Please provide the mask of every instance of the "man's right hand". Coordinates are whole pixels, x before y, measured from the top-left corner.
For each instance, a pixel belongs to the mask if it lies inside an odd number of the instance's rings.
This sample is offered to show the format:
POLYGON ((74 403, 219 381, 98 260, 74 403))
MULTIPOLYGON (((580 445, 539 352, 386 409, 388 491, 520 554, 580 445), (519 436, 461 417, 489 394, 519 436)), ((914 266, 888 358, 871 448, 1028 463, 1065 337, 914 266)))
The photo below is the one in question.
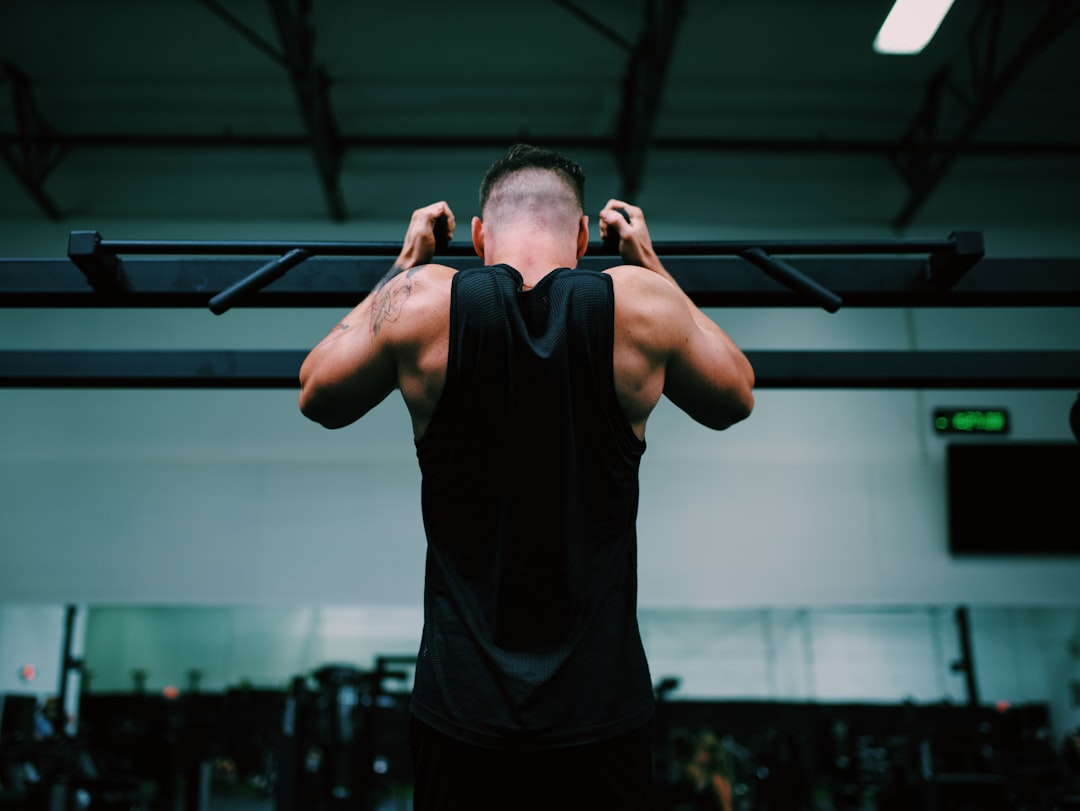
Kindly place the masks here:
POLYGON ((436 221, 442 216, 446 216, 446 239, 452 239, 455 227, 455 220, 452 210, 444 200, 415 210, 412 215, 403 243, 401 252, 394 266, 402 270, 429 263, 435 254, 437 247, 435 228, 436 221))

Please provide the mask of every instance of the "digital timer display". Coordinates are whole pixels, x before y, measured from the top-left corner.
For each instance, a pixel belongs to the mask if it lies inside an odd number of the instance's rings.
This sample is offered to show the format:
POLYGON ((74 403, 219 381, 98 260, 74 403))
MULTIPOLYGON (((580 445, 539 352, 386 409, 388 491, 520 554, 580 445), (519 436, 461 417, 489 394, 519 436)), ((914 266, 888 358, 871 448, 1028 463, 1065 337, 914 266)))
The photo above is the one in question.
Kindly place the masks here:
POLYGON ((933 424, 936 432, 954 434, 1008 434, 1009 426, 1008 412, 1002 408, 940 408, 935 410, 933 424))

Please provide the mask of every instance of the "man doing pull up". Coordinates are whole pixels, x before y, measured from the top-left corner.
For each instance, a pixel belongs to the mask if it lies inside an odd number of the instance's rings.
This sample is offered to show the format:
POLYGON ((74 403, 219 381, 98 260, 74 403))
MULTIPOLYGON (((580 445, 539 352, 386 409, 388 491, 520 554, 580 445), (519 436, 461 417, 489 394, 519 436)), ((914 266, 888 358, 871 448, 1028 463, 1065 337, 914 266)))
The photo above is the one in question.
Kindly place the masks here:
POLYGON ((641 208, 613 199, 598 213, 601 237, 617 236, 622 263, 600 272, 575 268, 589 244, 589 219, 584 213, 584 174, 577 164, 547 149, 517 144, 491 166, 480 184, 480 216, 471 220, 472 243, 483 264, 461 270, 430 262, 436 250, 435 223, 444 216, 451 236, 457 223, 447 203, 437 202, 414 211, 397 261, 388 276, 311 351, 300 369, 300 411, 329 429, 350 425, 399 388, 409 412, 422 479, 421 504, 427 543, 423 628, 410 707, 415 810, 464 809, 647 809, 651 795, 653 690, 637 623, 637 544, 638 474, 649 416, 663 395, 700 424, 721 431, 751 415, 755 374, 743 351, 680 290, 655 253, 641 208))

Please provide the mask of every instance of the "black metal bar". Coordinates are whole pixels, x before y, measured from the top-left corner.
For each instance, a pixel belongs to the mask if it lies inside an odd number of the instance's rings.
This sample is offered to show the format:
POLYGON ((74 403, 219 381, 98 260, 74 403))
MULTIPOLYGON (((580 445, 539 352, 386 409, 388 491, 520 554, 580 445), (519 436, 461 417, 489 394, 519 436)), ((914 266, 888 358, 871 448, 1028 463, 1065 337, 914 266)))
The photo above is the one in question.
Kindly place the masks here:
POLYGON ((82 271, 94 290, 108 293, 121 291, 127 289, 127 282, 122 261, 117 255, 100 250, 100 236, 97 232, 83 231, 69 232, 68 257, 82 271))
POLYGON ((985 249, 981 232, 955 232, 949 236, 954 241, 955 252, 951 254, 931 254, 927 264, 929 280, 935 287, 944 288, 954 286, 958 279, 984 257, 985 249))
POLYGON ((881 389, 1067 389, 1080 388, 1080 351, 1002 351, 747 351, 762 388, 881 389))
POLYGON ((62 220, 62 212, 47 193, 44 184, 45 179, 66 154, 67 149, 56 141, 54 132, 38 110, 29 77, 7 60, 0 60, 0 85, 10 80, 12 84, 12 103, 14 108, 17 132, 10 140, 6 139, 0 146, 0 158, 28 193, 38 204, 49 218, 55 221, 62 220))
POLYGON ((647 156, 653 135, 675 43, 684 12, 685 0, 646 0, 639 37, 629 59, 623 81, 623 95, 615 126, 616 137, 614 151, 622 182, 621 195, 623 199, 634 200, 640 191, 647 156))
POLYGON ((295 95, 309 140, 326 203, 333 220, 343 222, 348 218, 340 178, 344 152, 329 96, 330 79, 324 67, 316 63, 314 52, 314 26, 310 4, 291 0, 267 0, 281 42, 295 95))
POLYGON ((288 67, 285 56, 233 13, 216 0, 198 0, 226 23, 231 28, 280 65, 288 67))
MULTIPOLYGON (((807 257, 799 260, 799 269, 842 298, 845 309, 876 307, 1080 307, 1080 258, 985 258, 949 288, 938 288, 928 280, 925 257, 883 256, 807 257)), ((0 259, 0 307, 41 308, 206 308, 212 296, 261 267, 262 258, 235 257, 125 258, 123 267, 128 289, 112 293, 95 291, 69 259, 0 259)), ((246 302, 245 306, 278 308, 305 307, 353 308, 385 275, 390 262, 386 258, 315 256, 246 302)), ((664 264, 692 300, 703 307, 806 307, 808 300, 777 283, 739 257, 670 256, 664 264)), ((612 264, 605 256, 586 256, 578 265, 585 270, 600 270, 612 264)), ((440 260, 459 269, 477 263, 477 258, 451 257, 440 260)))
POLYGON ((569 0, 554 0, 554 2, 576 16, 596 31, 615 44, 627 51, 633 50, 633 44, 605 23, 584 9, 569 0))
POLYGON ((67 726, 66 722, 70 675, 81 668, 82 662, 73 656, 74 634, 74 626, 78 610, 76 606, 68 604, 65 609, 65 614, 61 656, 61 668, 58 689, 59 716, 55 723, 60 727, 54 730, 58 735, 67 736, 67 726))
POLYGON ((953 666, 964 674, 969 707, 978 708, 980 704, 980 698, 975 671, 974 653, 971 638, 970 617, 968 607, 962 606, 957 608, 955 614, 958 630, 961 653, 961 659, 953 666))
POLYGON ((841 297, 814 281, 786 263, 770 256, 759 248, 752 248, 741 253, 740 256, 789 288, 815 302, 831 314, 838 310, 842 302, 841 297))
POLYGON ((222 350, 190 351, 149 350, 77 351, 28 350, 0 352, 0 388, 170 389, 277 389, 298 387, 298 374, 305 352, 297 350, 226 351, 222 350))
POLYGON ((302 249, 294 249, 278 259, 273 260, 242 280, 210 299, 209 307, 212 312, 221 315, 238 302, 264 288, 307 259, 311 257, 310 253, 302 249))
POLYGON ((55 222, 61 221, 63 217, 62 212, 47 193, 43 185, 27 167, 9 150, 4 146, 0 144, 0 157, 25 190, 35 201, 49 219, 55 222))
MULTIPOLYGON (((1080 389, 1080 351, 750 351, 746 353, 754 367, 758 389, 1039 389, 1043 390, 1080 389)), ((298 372, 307 350, 192 351, 142 350, 77 351, 19 350, 0 352, 0 388, 38 389, 107 388, 157 389, 277 389, 298 387, 298 372)))
MULTIPOLYGON (((137 148, 154 149, 283 149, 310 148, 309 139, 303 135, 200 134, 162 133, 85 133, 53 133, 47 143, 66 148, 123 149, 137 148)), ((728 137, 685 137, 656 135, 651 142, 652 151, 752 152, 782 154, 825 154, 889 156, 906 148, 892 140, 822 138, 728 137)), ((503 150, 519 139, 520 135, 449 135, 436 137, 407 133, 380 135, 342 135, 339 140, 344 147, 366 149, 432 149, 451 150, 466 149, 503 150)), ((1011 140, 970 142, 958 146, 944 142, 932 141, 919 145, 918 150, 935 153, 956 149, 962 155, 1003 156, 1053 158, 1080 154, 1080 141, 1011 140)), ((556 135, 533 137, 538 144, 560 149, 611 151, 617 141, 612 137, 556 135)), ((0 145, 17 145, 24 142, 19 135, 0 132, 0 145)))
MULTIPOLYGON (((896 254, 916 252, 930 254, 933 268, 939 271, 933 280, 940 285, 943 278, 953 282, 983 256, 980 232, 955 232, 944 240, 899 239, 834 241, 821 240, 787 241, 659 242, 654 245, 660 257, 738 255, 784 285, 830 312, 837 312, 843 299, 837 294, 769 253, 838 255, 883 253, 896 254), (962 251, 963 259, 953 262, 953 255, 962 251)), ((397 257, 401 244, 392 242, 308 242, 304 243, 213 241, 141 241, 103 240, 98 232, 78 231, 69 234, 69 256, 89 278, 95 289, 103 290, 102 279, 123 271, 100 261, 97 257, 111 256, 115 263, 117 254, 252 255, 270 253, 286 254, 284 258, 270 262, 238 284, 230 283, 229 288, 210 301, 210 309, 218 315, 230 308, 234 302, 261 289, 304 260, 316 255, 397 257)), ((449 245, 439 243, 439 256, 475 256, 472 244, 449 245)), ((590 243, 588 252, 594 257, 619 255, 616 243, 602 242, 590 243)))
MULTIPOLYGON (((954 235, 944 239, 921 239, 915 238, 844 240, 773 240, 661 241, 654 243, 655 250, 662 259, 669 256, 713 256, 738 255, 755 248, 767 251, 774 255, 850 255, 948 253, 957 251, 957 239, 954 235)), ((96 253, 139 255, 254 255, 281 254, 293 249, 302 249, 314 256, 383 256, 392 259, 399 255, 402 243, 386 241, 363 242, 143 240, 114 240, 99 238, 96 243, 96 253)), ((476 257, 471 243, 451 243, 438 255, 476 257)), ((587 255, 617 255, 617 250, 598 240, 588 245, 587 255)))

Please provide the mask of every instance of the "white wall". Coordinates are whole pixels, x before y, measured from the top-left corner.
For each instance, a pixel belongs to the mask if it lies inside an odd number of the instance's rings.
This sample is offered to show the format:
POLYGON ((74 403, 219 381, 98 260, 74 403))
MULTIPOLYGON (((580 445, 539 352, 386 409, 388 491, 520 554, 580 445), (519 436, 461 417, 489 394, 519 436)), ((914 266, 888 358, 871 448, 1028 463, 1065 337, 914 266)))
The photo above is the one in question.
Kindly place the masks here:
MULTIPOLYGON (((0 396, 0 510, 5 546, 0 588, 4 601, 236 604, 415 604, 420 594, 423 550, 418 474, 405 411, 395 394, 358 425, 332 433, 301 418, 292 391, 2 390, 0 396)), ((1075 391, 760 391, 755 415, 726 432, 714 433, 692 423, 664 400, 649 423, 640 516, 642 605, 648 606, 772 606, 922 602, 1075 605, 1080 560, 953 560, 947 555, 943 439, 930 433, 934 405, 992 404, 1010 407, 1016 439, 1073 441, 1066 419, 1075 391)), ((1006 310, 971 312, 841 311, 834 315, 810 310, 717 312, 717 318, 746 348, 967 348, 992 342, 1007 348, 1080 348, 1078 321, 1070 310, 1006 310)), ((238 312, 221 318, 199 312, 88 312, 25 310, 5 314, 0 340, 5 347, 77 347, 308 346, 340 315, 320 312, 238 312)))

